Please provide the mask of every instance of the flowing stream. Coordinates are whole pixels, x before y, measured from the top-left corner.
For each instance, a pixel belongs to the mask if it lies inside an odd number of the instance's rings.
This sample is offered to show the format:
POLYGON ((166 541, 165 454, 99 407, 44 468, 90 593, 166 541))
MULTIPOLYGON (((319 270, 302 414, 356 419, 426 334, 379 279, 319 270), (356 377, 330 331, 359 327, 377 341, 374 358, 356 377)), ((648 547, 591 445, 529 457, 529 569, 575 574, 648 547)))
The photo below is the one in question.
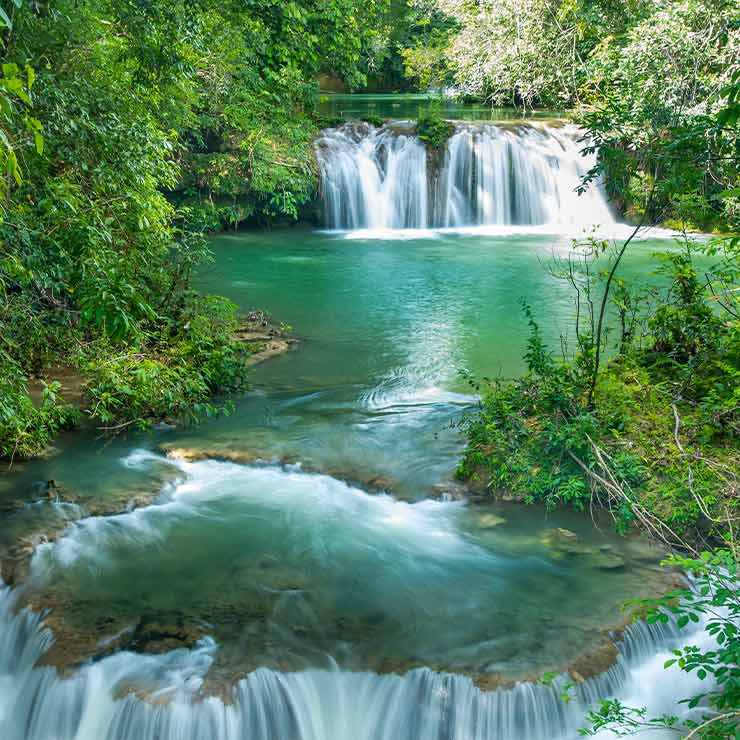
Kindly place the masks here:
MULTIPOLYGON (((319 147, 329 224, 343 232, 292 230, 219 237, 212 242, 217 259, 198 278, 204 290, 226 294, 245 308, 262 305, 302 337, 295 349, 254 369, 251 391, 236 401, 233 414, 188 430, 165 428, 108 442, 80 433, 59 440, 59 455, 12 470, 0 482, 0 557, 19 539, 35 545, 23 586, 0 588, 0 737, 4 740, 263 740, 542 740, 576 738, 589 705, 611 695, 655 712, 676 711, 676 701, 695 692, 694 678, 661 669, 670 649, 686 638, 671 628, 636 624, 621 634, 623 602, 665 587, 660 550, 641 538, 612 535, 609 521, 504 502, 469 503, 452 476, 463 444, 456 424, 477 400, 460 371, 488 377, 520 373, 527 328, 517 302, 523 297, 531 304, 551 345, 570 331, 571 309, 567 287, 542 268, 543 262, 568 250, 573 230, 612 218, 599 191, 579 197, 573 187, 590 164, 580 161, 572 129, 475 127, 460 124, 434 175, 422 142, 400 127, 345 126, 325 133, 319 147), (561 700, 566 677, 545 686, 539 677, 570 670, 576 679, 571 702, 561 700), (530 233, 475 230, 496 225, 539 227, 530 233), (45 482, 53 479, 65 494, 56 501, 45 482)), ((667 241, 637 242, 625 266, 626 275, 644 274, 651 254, 667 241)))

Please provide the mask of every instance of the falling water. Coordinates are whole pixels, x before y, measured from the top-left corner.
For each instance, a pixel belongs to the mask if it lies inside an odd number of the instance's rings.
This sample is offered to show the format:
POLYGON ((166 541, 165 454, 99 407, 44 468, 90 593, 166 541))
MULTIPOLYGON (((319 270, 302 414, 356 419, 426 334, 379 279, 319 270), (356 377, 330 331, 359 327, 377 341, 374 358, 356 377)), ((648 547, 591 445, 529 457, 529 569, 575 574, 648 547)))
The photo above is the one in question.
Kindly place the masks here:
POLYGON ((326 224, 335 229, 389 229, 504 225, 584 227, 614 223, 606 198, 595 183, 579 194, 583 177, 595 163, 594 155, 582 155, 581 133, 575 126, 543 127, 530 125, 510 126, 460 124, 447 143, 438 173, 421 141, 406 130, 388 126, 378 129, 366 124, 348 124, 326 131, 316 145, 321 171, 326 224))
POLYGON ((86 665, 70 676, 62 679, 53 668, 35 665, 54 640, 36 613, 16 609, 17 592, 0 586, 0 737, 7 740, 139 740, 150 737, 162 740, 240 740, 465 740, 537 740, 576 737, 588 706, 603 696, 632 697, 655 713, 675 709, 675 699, 696 690, 691 678, 675 670, 669 679, 661 666, 678 636, 672 628, 638 624, 624 634, 617 663, 602 676, 579 684, 571 701, 565 704, 559 696, 563 683, 549 686, 526 683, 486 693, 476 688, 469 678, 419 668, 400 676, 344 671, 328 660, 326 668, 284 673, 263 668, 247 675, 224 696, 207 695, 202 686, 219 648, 207 637, 196 646, 154 656, 122 652, 86 665))
MULTIPOLYGON (((692 634, 682 635, 671 625, 636 624, 616 639, 618 659, 604 674, 577 684, 570 702, 562 701, 565 676, 548 685, 523 682, 493 691, 481 691, 468 676, 423 667, 398 674, 341 668, 327 650, 301 670, 260 667, 224 689, 218 662, 221 647, 208 635, 191 647, 145 655, 124 650, 84 663, 64 676, 42 662, 54 639, 38 613, 18 608, 22 590, 39 581, 52 581, 76 567, 92 568, 99 580, 110 572, 109 554, 122 545, 139 549, 165 542, 170 530, 189 518, 196 518, 203 535, 210 517, 220 518, 218 502, 250 503, 249 517, 263 521, 262 528, 289 509, 292 532, 303 519, 316 541, 301 533, 295 546, 316 566, 312 553, 350 563, 333 529, 322 540, 322 530, 334 523, 348 532, 348 541, 365 553, 382 549, 389 559, 432 564, 436 578, 444 578, 444 568, 434 559, 442 552, 445 563, 460 561, 467 571, 493 556, 458 533, 452 522, 466 508, 462 502, 424 501, 412 504, 381 495, 370 495, 330 477, 271 466, 244 466, 214 461, 175 464, 182 476, 166 484, 159 498, 149 506, 108 517, 87 517, 70 525, 57 541, 37 547, 28 585, 15 590, 0 585, 0 739, 7 740, 293 740, 567 740, 575 738, 589 708, 601 698, 616 696, 635 706, 647 705, 651 713, 676 712, 676 700, 697 693, 701 682, 675 668, 667 675, 662 667, 672 648, 687 639, 701 645, 709 640, 703 625, 692 625, 692 634)), ((159 455, 137 450, 123 461, 134 469, 165 462, 159 455)), ((285 649, 288 630, 281 637, 285 649)), ((406 597, 417 598, 409 588, 406 597)))
POLYGON ((317 142, 327 223, 334 228, 356 229, 361 228, 425 228, 429 221, 427 162, 426 149, 419 139, 408 133, 393 131, 386 128, 378 129, 366 124, 358 126, 348 124, 328 132, 317 142))

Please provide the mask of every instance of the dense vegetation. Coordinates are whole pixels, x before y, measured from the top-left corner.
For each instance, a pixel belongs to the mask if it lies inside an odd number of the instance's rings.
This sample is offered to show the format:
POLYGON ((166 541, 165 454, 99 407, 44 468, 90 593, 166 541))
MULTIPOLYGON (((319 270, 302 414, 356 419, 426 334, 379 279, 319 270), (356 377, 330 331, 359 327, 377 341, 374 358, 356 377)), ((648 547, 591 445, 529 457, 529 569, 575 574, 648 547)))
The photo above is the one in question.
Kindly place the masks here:
MULTIPOLYGON (((611 510, 622 532, 637 524, 691 556, 672 561, 699 576, 697 591, 682 590, 646 606, 655 621, 674 613, 679 626, 707 618, 718 649, 703 652, 687 648, 675 657, 682 668, 716 680, 702 701, 716 713, 688 728, 695 738, 737 737, 740 702, 736 597, 740 398, 740 7, 734 0, 376 0, 360 4, 345 0, 173 0, 11 0, 0 4, 0 458, 39 455, 59 430, 79 423, 81 412, 65 402, 49 368, 64 366, 83 378, 84 414, 111 431, 168 419, 190 420, 226 407, 213 398, 245 387, 249 348, 233 339, 240 322, 234 305, 220 297, 199 295, 192 287, 192 271, 209 256, 203 234, 247 222, 263 225, 300 218, 313 201, 317 180, 311 141, 322 124, 315 112, 321 73, 352 88, 435 89, 451 87, 492 104, 568 108, 589 134, 583 146, 599 148, 598 163, 583 185, 603 177, 613 200, 637 225, 659 222, 718 233, 711 243, 682 238, 679 248, 655 261, 664 281, 655 288, 624 284, 618 269, 631 244, 585 239, 552 272, 572 286, 577 325, 562 359, 545 346, 530 308, 526 377, 481 385, 482 407, 465 422, 469 441, 460 476, 551 506, 600 504, 611 510), (29 378, 47 378, 36 397, 29 390, 29 378)), ((625 732, 676 723, 609 702, 591 716, 594 727, 609 726, 625 732)), ((432 113, 418 121, 417 133, 437 150, 450 134, 450 125, 432 113)))
MULTIPOLYGON (((740 6, 731 0, 485 0, 476 4, 457 0, 438 0, 436 8, 452 20, 441 48, 446 72, 461 94, 484 97, 495 105, 508 104, 573 110, 573 115, 587 126, 607 156, 602 164, 613 202, 636 220, 671 221, 704 230, 738 225, 738 197, 722 197, 735 181, 732 141, 722 125, 713 129, 707 125, 723 104, 721 91, 729 84, 732 71, 740 66, 740 6)), ((413 54, 407 54, 407 74, 421 76, 413 54)))
POLYGON ((354 83, 363 82, 367 48, 375 36, 374 14, 385 10, 383 1, 363 3, 362 15, 350 0, 280 2, 276 1, 210 2, 15 0, 0 11, 2 70, 0 85, 0 323, 0 457, 28 456, 40 452, 57 430, 76 422, 79 414, 64 405, 53 382, 34 403, 28 392, 27 379, 51 366, 70 365, 85 376, 88 414, 106 427, 148 423, 163 417, 187 417, 215 411, 209 397, 244 386, 246 348, 231 339, 237 324, 235 306, 219 298, 199 296, 191 288, 191 271, 209 256, 201 233, 248 219, 266 222, 281 217, 293 218, 314 193, 315 176, 311 142, 318 125, 313 114, 319 72, 326 69, 354 83))
POLYGON ((542 340, 535 315, 524 305, 530 331, 526 355, 527 375, 512 382, 474 382, 482 392, 481 409, 464 423, 469 443, 458 473, 494 493, 505 490, 524 500, 586 508, 595 504, 609 508, 621 532, 637 525, 681 552, 668 562, 695 574, 696 585, 643 605, 653 621, 675 620, 679 627, 701 622, 716 641, 716 649, 684 648, 669 662, 708 681, 704 695, 685 698, 692 707, 704 708, 697 720, 681 723, 677 717, 651 717, 643 710, 608 701, 590 715, 590 734, 605 727, 624 735, 656 727, 674 727, 687 737, 735 738, 740 727, 740 686, 737 585, 740 454, 740 245, 737 200, 740 182, 740 21, 737 4, 689 2, 610 5, 619 15, 578 13, 569 27, 565 11, 538 17, 553 3, 493 3, 460 6, 464 29, 453 50, 462 75, 495 99, 509 94, 523 102, 558 101, 574 106, 599 154, 599 163, 583 184, 603 175, 614 197, 636 221, 634 236, 616 244, 590 238, 576 242, 570 256, 553 264, 550 271, 573 288, 575 336, 563 338, 561 356, 555 356, 542 340), (682 228, 719 229, 723 234, 708 242, 685 235, 672 252, 656 256, 657 287, 623 282, 620 265, 642 225, 670 221, 682 228), (548 66, 547 28, 557 35, 572 28, 571 76, 548 66), (466 12, 521 25, 516 49, 512 37, 465 20, 466 12), (509 44, 511 64, 493 65, 493 59, 508 59, 501 44, 509 44))

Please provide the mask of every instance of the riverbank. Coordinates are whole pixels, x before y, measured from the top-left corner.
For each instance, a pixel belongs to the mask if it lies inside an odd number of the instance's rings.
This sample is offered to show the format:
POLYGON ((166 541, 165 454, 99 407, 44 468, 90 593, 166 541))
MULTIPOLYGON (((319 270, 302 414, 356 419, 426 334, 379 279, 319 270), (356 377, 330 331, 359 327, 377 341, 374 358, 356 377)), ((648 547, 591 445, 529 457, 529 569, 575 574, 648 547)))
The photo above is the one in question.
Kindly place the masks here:
MULTIPOLYGON (((495 497, 503 495, 522 501, 540 501, 552 508, 571 505, 581 510, 598 506, 610 511, 619 532, 637 527, 680 551, 697 553, 734 542, 732 523, 737 517, 740 464, 738 451, 737 362, 737 315, 732 308, 736 256, 729 241, 708 246, 686 242, 683 252, 663 255, 669 286, 646 299, 644 289, 621 282, 613 311, 622 318, 620 342, 613 357, 600 366, 593 364, 593 335, 578 334, 579 351, 565 360, 556 359, 543 342, 535 314, 526 308, 531 330, 526 356, 529 373, 516 381, 483 383, 481 405, 464 423, 468 444, 457 476, 495 497), (704 250, 716 264, 696 264, 704 250), (645 310, 645 299, 658 305, 650 315, 645 310), (711 286, 711 294, 705 290, 704 279, 711 286)), ((583 290, 592 290, 591 285, 573 282, 583 290)))
POLYGON ((71 364, 55 364, 38 371, 27 383, 28 396, 38 416, 50 408, 61 409, 68 422, 57 427, 48 426, 38 439, 25 441, 19 436, 8 456, 11 465, 28 458, 54 455, 53 438, 56 432, 72 428, 94 429, 105 434, 119 434, 131 427, 142 429, 158 424, 174 425, 196 421, 198 417, 228 412, 228 403, 211 402, 212 396, 246 389, 248 369, 286 352, 298 341, 284 325, 275 324, 265 311, 252 311, 240 316, 198 316, 191 319, 203 332, 207 321, 209 334, 199 336, 200 346, 170 343, 136 347, 112 357, 101 347, 68 348, 64 356, 71 364))

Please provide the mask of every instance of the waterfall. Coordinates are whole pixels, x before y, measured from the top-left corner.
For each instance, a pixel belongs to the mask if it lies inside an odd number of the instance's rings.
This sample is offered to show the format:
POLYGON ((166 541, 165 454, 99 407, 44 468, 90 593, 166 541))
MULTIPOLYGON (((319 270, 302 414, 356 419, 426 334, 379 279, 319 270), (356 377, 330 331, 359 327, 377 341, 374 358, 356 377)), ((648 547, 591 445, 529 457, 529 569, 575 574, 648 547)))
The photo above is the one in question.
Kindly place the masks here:
MULTIPOLYGON (((599 698, 616 695, 638 706, 648 704, 650 713, 674 712, 676 700, 697 691, 696 679, 674 668, 667 675, 661 666, 679 637, 674 627, 637 624, 625 632, 616 664, 600 677, 579 684, 569 704, 559 698, 561 687, 522 683, 510 688, 483 693, 466 677, 417 668, 402 676, 343 671, 328 660, 326 668, 284 673, 263 668, 249 674, 223 696, 206 695, 202 686, 218 652, 215 643, 206 637, 195 647, 152 656, 123 651, 84 666, 64 679, 52 668, 35 665, 54 640, 38 615, 26 609, 17 611, 17 592, 0 586, 0 736, 5 740, 239 740, 515 740, 575 738, 588 706, 599 698)), ((688 640, 706 641, 706 635, 697 627, 688 640)))
POLYGON ((326 222, 332 228, 352 229, 363 228, 425 228, 429 220, 427 165, 426 149, 418 138, 407 133, 393 131, 387 128, 378 129, 366 124, 357 125, 347 124, 337 129, 326 131, 317 144, 326 222))
POLYGON ((428 155, 423 143, 406 129, 387 126, 378 129, 366 124, 349 124, 325 131, 317 143, 326 226, 333 229, 457 228, 475 226, 521 226, 588 227, 615 223, 606 200, 597 183, 578 193, 582 179, 595 162, 594 155, 582 155, 581 130, 571 125, 560 126, 460 124, 447 143, 438 172, 428 164, 428 155))
MULTIPOLYGON (((384 569, 399 560, 430 563, 440 554, 468 569, 482 567, 487 552, 460 534, 452 522, 465 503, 430 500, 410 504, 382 494, 372 495, 330 477, 271 465, 246 466, 209 460, 191 463, 173 462, 183 475, 169 482, 153 504, 108 517, 92 515, 74 523, 59 538, 36 548, 27 585, 11 590, 0 581, 0 739, 5 740, 575 740, 590 707, 603 698, 618 697, 629 706, 647 706, 650 715, 691 711, 676 702, 708 688, 694 675, 662 667, 676 646, 689 642, 710 650, 711 641, 702 622, 681 633, 672 625, 636 623, 615 639, 618 651, 615 663, 602 674, 576 684, 570 702, 561 700, 567 679, 563 675, 550 686, 526 681, 492 691, 481 691, 470 677, 421 667, 399 675, 340 667, 331 649, 312 650, 303 670, 260 668, 232 681, 231 669, 219 664, 219 645, 207 635, 193 646, 156 654, 121 651, 84 662, 63 676, 42 660, 55 639, 39 614, 19 607, 23 589, 51 580, 77 566, 103 578, 109 553, 127 543, 138 550, 150 543, 158 547, 171 527, 189 517, 198 519, 200 537, 208 516, 223 517, 216 504, 236 498, 260 506, 249 511, 263 530, 287 511, 292 532, 276 529, 268 538, 281 539, 307 563, 349 563, 348 551, 336 537, 334 526, 348 535, 345 542, 365 553, 375 551, 384 536, 384 569)), ((141 469, 165 459, 148 451, 133 451, 124 461, 128 468, 141 469)), ((415 599, 418 594, 405 583, 401 594, 384 589, 388 599, 415 599)), ((296 647, 287 630, 279 631, 280 651, 296 647)), ((429 611, 435 636, 444 624, 429 611)), ((103 654, 110 644, 109 637, 98 644, 103 654)), ((434 581, 442 580, 443 570, 434 568, 434 581)), ((301 617, 289 610, 290 625, 301 617)), ((495 581, 486 576, 487 588, 495 581)))

